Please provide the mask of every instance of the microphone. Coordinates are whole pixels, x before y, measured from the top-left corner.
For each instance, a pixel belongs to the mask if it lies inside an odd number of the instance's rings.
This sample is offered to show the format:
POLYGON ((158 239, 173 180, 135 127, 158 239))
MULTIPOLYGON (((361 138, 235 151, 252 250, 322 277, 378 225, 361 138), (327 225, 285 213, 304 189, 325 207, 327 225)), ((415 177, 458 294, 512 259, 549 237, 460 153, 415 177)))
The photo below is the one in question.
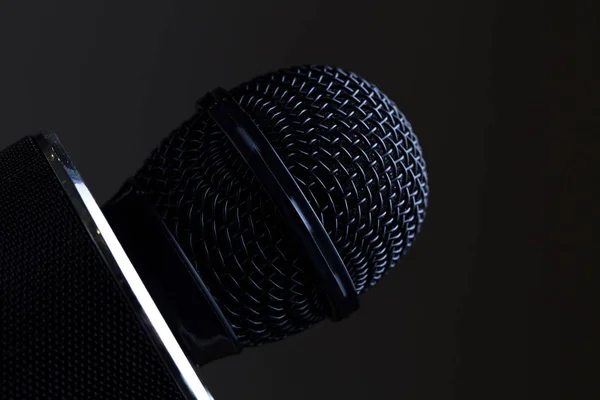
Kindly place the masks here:
MULTIPOLYGON (((103 237, 95 246, 105 249, 104 259, 132 303, 138 317, 167 364, 172 375, 185 375, 174 354, 179 351, 194 368, 216 359, 297 334, 324 319, 342 320, 358 309, 358 298, 394 268, 411 246, 424 221, 429 192, 425 160, 413 129, 396 104, 374 85, 355 74, 332 66, 307 65, 279 70, 257 77, 228 91, 217 87, 198 101, 195 114, 165 138, 115 196, 87 220, 94 219, 103 237), (131 264, 144 288, 137 290, 122 264, 131 264), (150 309, 159 311, 162 325, 154 322, 150 309), (122 249, 127 259, 121 263, 116 250, 122 249), (145 289, 151 301, 142 299, 145 289), (161 334, 163 324, 170 332, 161 334), (104 218, 110 225, 97 224, 104 218)), ((178 381, 180 389, 190 383, 178 381)))

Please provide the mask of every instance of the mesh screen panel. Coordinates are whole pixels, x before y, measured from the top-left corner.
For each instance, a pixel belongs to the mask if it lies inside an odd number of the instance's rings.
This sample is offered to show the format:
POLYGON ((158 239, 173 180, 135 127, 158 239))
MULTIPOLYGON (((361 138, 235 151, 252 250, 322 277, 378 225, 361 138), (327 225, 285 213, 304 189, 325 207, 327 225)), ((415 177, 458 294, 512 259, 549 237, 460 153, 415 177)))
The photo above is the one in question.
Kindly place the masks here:
POLYGON ((44 157, 28 137, 0 153, 0 398, 9 399, 184 399, 162 363, 152 344, 120 291, 44 157))

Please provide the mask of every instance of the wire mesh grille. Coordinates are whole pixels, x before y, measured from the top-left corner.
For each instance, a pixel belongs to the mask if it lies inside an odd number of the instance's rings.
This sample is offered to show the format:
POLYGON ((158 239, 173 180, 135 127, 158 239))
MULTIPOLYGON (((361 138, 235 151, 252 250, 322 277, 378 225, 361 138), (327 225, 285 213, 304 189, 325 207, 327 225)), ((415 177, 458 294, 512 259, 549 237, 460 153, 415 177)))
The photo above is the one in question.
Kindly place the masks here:
MULTIPOLYGON (((410 124, 394 103, 374 85, 352 73, 330 66, 304 66, 281 70, 261 76, 230 91, 265 134, 296 180, 321 220, 347 267, 359 294, 374 285, 396 264, 411 245, 424 219, 428 193, 426 167, 419 144, 410 124)), ((219 303, 243 344, 252 346, 280 339, 303 330, 325 317, 326 310, 317 286, 311 278, 310 269, 270 199, 239 155, 201 107, 194 116, 179 127, 155 150, 135 177, 136 182, 149 193, 159 211, 219 303)))

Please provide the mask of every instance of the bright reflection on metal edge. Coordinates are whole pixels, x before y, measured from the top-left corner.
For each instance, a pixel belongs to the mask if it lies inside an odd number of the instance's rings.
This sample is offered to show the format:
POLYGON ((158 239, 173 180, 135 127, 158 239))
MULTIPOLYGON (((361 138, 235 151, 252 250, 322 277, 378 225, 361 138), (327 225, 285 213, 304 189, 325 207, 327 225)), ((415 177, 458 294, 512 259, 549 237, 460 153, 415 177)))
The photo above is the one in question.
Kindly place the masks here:
POLYGON ((192 365, 185 355, 162 315, 115 235, 95 200, 83 181, 80 175, 62 147, 55 133, 48 132, 39 135, 35 138, 60 182, 83 221, 102 254, 108 261, 112 258, 135 297, 143 314, 175 365, 186 388, 181 387, 182 381, 178 383, 182 390, 192 392, 185 394, 187 398, 195 400, 215 400, 202 383, 192 365), (78 197, 68 186, 75 189, 78 197))
POLYGON ((211 399, 207 395, 205 389, 171 331, 134 268, 91 194, 83 182, 76 182, 75 185, 90 213, 113 256, 117 262, 125 278, 145 312, 152 325, 174 361, 186 382, 199 399, 211 399), (204 397, 198 397, 199 392, 204 397))

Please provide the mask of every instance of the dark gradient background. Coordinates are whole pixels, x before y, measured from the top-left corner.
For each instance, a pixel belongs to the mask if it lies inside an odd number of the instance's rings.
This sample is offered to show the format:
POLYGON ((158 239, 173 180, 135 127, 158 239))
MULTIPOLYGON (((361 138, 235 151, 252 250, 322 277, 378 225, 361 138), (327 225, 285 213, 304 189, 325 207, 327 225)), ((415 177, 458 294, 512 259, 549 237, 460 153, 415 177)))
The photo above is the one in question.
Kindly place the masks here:
MULTIPOLYGON (((590 200, 598 185, 598 171, 591 166, 592 147, 574 117, 576 88, 584 96, 593 89, 574 86, 574 32, 563 27, 563 12, 548 3, 517 5, 502 1, 275 1, 69 1, 1 1, 0 8, 0 149, 43 127, 56 131, 99 202, 105 202, 128 176, 134 173, 157 142, 193 112, 194 101, 214 86, 229 87, 274 68, 305 63, 330 63, 359 73, 388 93, 406 114, 420 138, 428 164, 431 188, 430 209, 421 235, 412 251, 380 285, 362 298, 362 308, 352 319, 336 324, 326 322, 298 336, 210 364, 201 375, 217 400, 250 399, 545 399, 566 392, 564 376, 586 361, 573 351, 573 343, 586 346, 593 341, 583 333, 567 339, 566 328, 587 320, 576 314, 584 288, 597 287, 592 280, 578 281, 572 271, 599 264, 592 230, 598 231, 598 205, 590 200)), ((578 65, 578 72, 591 71, 594 64, 578 65)))

